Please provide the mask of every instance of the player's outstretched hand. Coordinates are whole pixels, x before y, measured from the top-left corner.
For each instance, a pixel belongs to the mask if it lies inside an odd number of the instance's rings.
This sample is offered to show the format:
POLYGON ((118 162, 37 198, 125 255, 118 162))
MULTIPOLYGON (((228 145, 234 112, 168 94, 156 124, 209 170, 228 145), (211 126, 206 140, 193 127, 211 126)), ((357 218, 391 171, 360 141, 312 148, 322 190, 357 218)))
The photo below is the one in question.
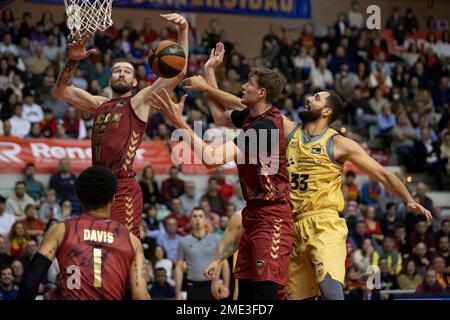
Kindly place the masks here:
POLYGON ((214 260, 204 269, 203 274, 206 278, 210 279, 215 277, 217 272, 220 265, 220 262, 216 260, 214 260))
POLYGON ((188 23, 186 19, 187 18, 185 18, 179 14, 175 13, 170 13, 172 14, 160 14, 160 17, 179 26, 180 29, 184 29, 188 27, 188 23))
POLYGON ((202 76, 192 76, 192 77, 184 79, 183 81, 184 85, 183 88, 184 90, 195 91, 205 91, 208 87, 209 86, 206 81, 202 76))
POLYGON ((150 100, 151 106, 155 109, 161 111, 176 127, 181 127, 184 122, 182 115, 184 105, 187 95, 184 95, 181 99, 179 103, 174 103, 170 97, 169 93, 163 88, 163 92, 159 94, 155 92, 150 96, 150 100))
POLYGON ((85 42, 81 41, 74 41, 70 43, 69 42, 68 48, 69 46, 69 58, 73 60, 78 61, 82 60, 88 57, 92 54, 96 52, 96 49, 94 49, 86 50, 85 46, 85 42))
POLYGON ((217 300, 221 300, 227 298, 230 294, 229 290, 220 280, 216 279, 212 281, 211 286, 211 293, 217 300))
POLYGON ((216 44, 216 47, 211 50, 210 56, 206 63, 205 64, 205 69, 211 68, 211 69, 215 70, 223 61, 225 50, 223 43, 220 42, 216 44))
POLYGON ((407 208, 409 211, 425 217, 427 220, 427 222, 431 222, 432 218, 432 215, 430 211, 425 208, 417 202, 413 201, 415 202, 411 202, 407 203, 407 208))

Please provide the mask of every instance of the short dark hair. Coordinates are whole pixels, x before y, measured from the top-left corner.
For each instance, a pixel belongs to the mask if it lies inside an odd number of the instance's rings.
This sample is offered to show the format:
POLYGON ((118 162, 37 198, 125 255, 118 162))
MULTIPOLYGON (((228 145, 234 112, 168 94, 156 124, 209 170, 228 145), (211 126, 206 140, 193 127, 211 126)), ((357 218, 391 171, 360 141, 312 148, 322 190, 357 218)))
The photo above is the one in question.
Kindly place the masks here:
POLYGON ((390 210, 392 207, 396 207, 396 204, 392 202, 388 202, 386 205, 386 210, 390 210))
POLYGON ((29 168, 30 167, 34 167, 35 169, 35 164, 30 162, 31 163, 27 163, 25 167, 25 169, 29 168))
POLYGON ((15 184, 15 188, 16 187, 21 184, 25 186, 26 185, 24 181, 20 180, 21 181, 17 181, 15 184))
POLYGON ((190 213, 191 217, 195 210, 196 211, 202 211, 205 217, 206 217, 206 212, 202 209, 204 208, 198 207, 194 207, 191 211, 191 215, 190 213))
POLYGON ((116 58, 118 59, 114 59, 111 64, 110 75, 111 75, 113 67, 114 69, 115 64, 124 62, 130 64, 133 68, 133 73, 134 77, 137 77, 137 71, 135 67, 131 61, 129 59, 125 58, 116 58))
POLYGON ((6 198, 1 195, 0 196, 0 203, 5 203, 6 202, 6 198))
POLYGON ((249 74, 249 78, 255 76, 257 79, 258 86, 265 89, 267 93, 266 97, 266 101, 270 103, 274 102, 282 92, 286 84, 286 79, 282 73, 276 69, 270 69, 262 67, 255 67, 257 68, 252 68, 249 74))
POLYGON ((95 210, 106 206, 113 198, 116 191, 117 184, 116 179, 109 168, 102 166, 96 165, 87 169, 80 174, 75 185, 76 193, 85 210, 95 210))
POLYGON ((346 177, 350 177, 350 176, 355 178, 356 176, 355 172, 350 170, 350 172, 349 170, 346 174, 346 177))
POLYGON ((160 267, 156 268, 155 272, 155 276, 157 272, 162 272, 162 270, 165 274, 165 276, 167 276, 167 272, 165 268, 160 267))
POLYGON ((0 273, 7 269, 8 269, 12 270, 10 271, 13 272, 12 267, 11 267, 8 265, 3 265, 1 266, 0 267, 0 273))
POLYGON ((343 109, 343 102, 341 98, 334 91, 330 90, 323 90, 329 93, 329 95, 326 99, 326 105, 332 109, 332 113, 329 119, 329 124, 333 123, 336 119, 337 120, 343 109))

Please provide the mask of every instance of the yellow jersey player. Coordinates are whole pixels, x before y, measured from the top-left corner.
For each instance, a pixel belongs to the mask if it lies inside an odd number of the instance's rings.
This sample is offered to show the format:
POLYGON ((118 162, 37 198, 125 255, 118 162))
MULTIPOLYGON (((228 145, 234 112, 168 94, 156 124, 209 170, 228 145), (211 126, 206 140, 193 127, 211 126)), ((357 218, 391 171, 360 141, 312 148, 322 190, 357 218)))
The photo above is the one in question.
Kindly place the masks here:
POLYGON ((328 126, 338 118, 343 106, 341 98, 332 91, 321 91, 305 99, 305 110, 299 113, 302 123, 289 133, 287 151, 288 170, 291 180, 290 198, 293 207, 294 223, 294 245, 291 257, 287 289, 287 299, 306 299, 321 295, 322 299, 344 300, 343 289, 345 269, 347 227, 345 219, 338 217, 344 208, 344 198, 341 188, 344 162, 349 161, 371 177, 380 182, 389 190, 395 194, 407 204, 408 209, 431 220, 431 213, 416 202, 397 176, 388 171, 366 153, 358 143, 341 135, 328 126))

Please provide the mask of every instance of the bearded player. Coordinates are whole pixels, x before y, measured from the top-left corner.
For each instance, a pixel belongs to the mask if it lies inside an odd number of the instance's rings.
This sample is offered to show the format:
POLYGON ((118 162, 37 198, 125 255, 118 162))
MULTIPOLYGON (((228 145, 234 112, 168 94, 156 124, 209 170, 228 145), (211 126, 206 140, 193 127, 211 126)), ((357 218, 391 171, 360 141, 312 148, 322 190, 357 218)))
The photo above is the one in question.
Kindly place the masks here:
MULTIPOLYGON (((95 118, 92 136, 92 163, 109 167, 117 179, 117 191, 115 195, 115 201, 111 210, 111 217, 124 225, 138 237, 143 203, 141 190, 135 178, 136 174, 132 167, 136 153, 141 143, 146 128, 150 110, 148 99, 152 92, 159 92, 163 89, 171 92, 183 78, 186 71, 186 62, 183 70, 178 76, 168 79, 159 78, 155 83, 134 95, 132 93, 133 88, 137 85, 136 70, 131 63, 123 59, 115 61, 111 67, 110 84, 114 95, 111 100, 101 96, 95 96, 69 84, 80 60, 87 58, 95 51, 94 49, 86 50, 83 42, 77 42, 69 45, 69 58, 60 74, 53 92, 55 96, 85 111, 95 114, 95 118)), ((161 17, 179 26, 178 41, 187 57, 188 51, 188 24, 185 18, 178 14, 162 14, 161 17)))
MULTIPOLYGON (((294 221, 294 242, 290 261, 288 283, 286 289, 287 299, 303 299, 312 298, 320 295, 322 299, 342 300, 345 269, 347 226, 344 219, 340 218, 339 214, 344 208, 344 200, 341 188, 344 162, 349 161, 371 177, 381 183, 391 192, 400 198, 411 212, 424 216, 428 220, 432 219, 431 213, 414 200, 409 192, 396 175, 388 171, 367 154, 365 150, 356 142, 341 135, 329 127, 339 116, 343 106, 341 98, 332 91, 320 91, 305 100, 306 110, 300 113, 301 126, 283 117, 284 134, 287 140, 286 147, 287 168, 291 182, 290 197, 293 209, 294 221)), ((216 125, 234 128, 233 119, 246 108, 239 98, 218 89, 214 73, 215 68, 222 62, 224 52, 223 45, 219 43, 205 66, 205 74, 206 80, 198 76, 186 79, 187 84, 186 89, 204 92, 214 103, 209 105, 216 125)), ((224 250, 223 255, 204 270, 206 274, 215 274, 220 262, 233 252, 224 250)))

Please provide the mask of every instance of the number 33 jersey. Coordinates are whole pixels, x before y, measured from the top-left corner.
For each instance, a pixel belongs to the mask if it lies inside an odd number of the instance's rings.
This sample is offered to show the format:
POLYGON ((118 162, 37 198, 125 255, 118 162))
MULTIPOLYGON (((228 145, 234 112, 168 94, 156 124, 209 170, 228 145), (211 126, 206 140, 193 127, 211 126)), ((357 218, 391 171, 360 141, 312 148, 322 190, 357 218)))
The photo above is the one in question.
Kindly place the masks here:
POLYGON ((341 212, 344 208, 344 199, 341 187, 343 171, 343 165, 334 160, 333 137, 339 133, 329 127, 319 136, 310 137, 304 132, 303 128, 300 124, 290 135, 286 151, 287 168, 291 184, 290 197, 293 208, 293 212, 294 216, 304 213, 321 212, 341 212))
POLYGON ((65 235, 57 253, 57 257, 60 270, 60 288, 63 299, 76 300, 119 300, 124 299, 127 280, 132 263, 135 256, 128 229, 114 220, 95 218, 86 214, 81 215, 65 221, 65 235))

